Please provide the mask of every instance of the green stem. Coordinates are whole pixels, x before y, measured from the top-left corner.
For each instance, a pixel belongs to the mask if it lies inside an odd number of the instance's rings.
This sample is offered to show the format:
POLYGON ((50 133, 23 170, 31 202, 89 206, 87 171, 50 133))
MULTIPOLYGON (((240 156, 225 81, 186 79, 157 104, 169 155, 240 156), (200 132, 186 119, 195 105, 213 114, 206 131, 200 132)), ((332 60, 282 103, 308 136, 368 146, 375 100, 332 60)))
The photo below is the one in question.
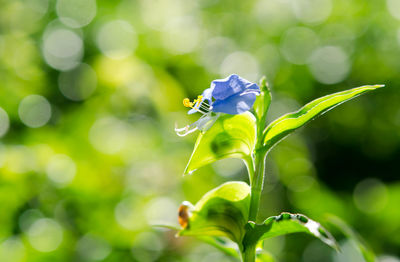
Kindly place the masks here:
MULTIPOLYGON (((247 164, 249 170, 249 174, 252 176, 251 183, 251 198, 249 216, 249 221, 253 221, 256 222, 259 209, 261 194, 263 186, 265 169, 265 160, 266 154, 265 150, 255 150, 254 164, 247 164)), ((257 242, 252 244, 243 246, 241 252, 243 262, 255 262, 256 256, 256 248, 257 242)))
POLYGON ((244 159, 244 161, 246 165, 249 177, 250 185, 253 183, 253 179, 255 171, 253 158, 249 156, 244 159))
POLYGON ((242 254, 242 262, 255 262, 256 258, 256 247, 255 245, 253 246, 247 246, 243 253, 242 254))
POLYGON ((255 153, 255 167, 254 174, 253 178, 251 182, 251 198, 249 216, 249 221, 252 221, 256 222, 259 209, 261 194, 263 187, 264 178, 265 174, 265 160, 266 152, 263 151, 265 150, 257 150, 255 153))
MULTIPOLYGON (((265 160, 267 153, 267 151, 264 146, 264 137, 263 133, 266 125, 266 118, 271 99, 270 92, 267 86, 266 79, 264 76, 260 84, 262 91, 258 99, 261 99, 256 109, 257 123, 257 133, 255 149, 251 158, 246 160, 246 164, 248 169, 250 178, 251 194, 249 214, 248 220, 256 223, 258 214, 265 173, 265 160)), ((255 262, 256 258, 256 251, 257 241, 243 241, 242 245, 240 245, 240 250, 243 262, 255 262)))
MULTIPOLYGON (((252 179, 250 180, 251 190, 251 199, 249 215, 249 221, 253 221, 256 222, 258 213, 261 194, 263 187, 265 172, 265 159, 267 152, 264 147, 264 140, 263 133, 265 128, 266 122, 266 113, 268 109, 270 102, 270 96, 266 96, 263 90, 262 95, 264 100, 268 98, 268 102, 265 105, 265 101, 262 102, 264 106, 262 111, 262 115, 257 119, 257 131, 256 144, 253 157, 254 157, 254 162, 253 167, 255 168, 252 174, 252 179)), ((262 81, 265 88, 266 88, 266 83, 265 77, 262 81)))

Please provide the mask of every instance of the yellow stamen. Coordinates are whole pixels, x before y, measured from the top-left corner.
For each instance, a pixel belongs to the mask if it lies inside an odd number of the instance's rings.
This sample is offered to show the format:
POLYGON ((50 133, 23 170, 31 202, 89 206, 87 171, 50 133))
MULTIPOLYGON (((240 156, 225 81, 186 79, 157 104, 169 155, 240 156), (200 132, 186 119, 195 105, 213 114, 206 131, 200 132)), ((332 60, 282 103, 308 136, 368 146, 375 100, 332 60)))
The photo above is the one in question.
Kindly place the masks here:
POLYGON ((199 104, 198 105, 202 102, 203 96, 199 95, 197 99, 196 98, 195 103, 199 104))
POLYGON ((187 98, 183 99, 183 105, 186 107, 194 108, 194 106, 198 105, 202 102, 203 96, 199 95, 201 96, 196 97, 198 98, 196 99, 192 102, 190 102, 189 98, 187 98))
POLYGON ((185 98, 183 101, 183 105, 186 107, 194 108, 193 107, 194 103, 192 102, 190 102, 189 98, 185 98))

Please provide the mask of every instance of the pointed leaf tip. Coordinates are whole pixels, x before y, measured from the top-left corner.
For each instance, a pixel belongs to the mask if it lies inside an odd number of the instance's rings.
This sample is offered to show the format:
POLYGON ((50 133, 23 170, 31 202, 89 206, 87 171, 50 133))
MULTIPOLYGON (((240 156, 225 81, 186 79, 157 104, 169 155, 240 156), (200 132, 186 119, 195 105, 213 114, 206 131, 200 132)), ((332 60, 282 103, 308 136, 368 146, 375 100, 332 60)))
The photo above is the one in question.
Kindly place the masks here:
POLYGON ((286 114, 269 124, 263 132, 264 138, 264 146, 267 151, 288 135, 317 117, 323 114, 337 106, 360 95, 378 88, 385 87, 381 84, 376 85, 367 85, 332 94, 316 99, 305 105, 297 111, 286 114))

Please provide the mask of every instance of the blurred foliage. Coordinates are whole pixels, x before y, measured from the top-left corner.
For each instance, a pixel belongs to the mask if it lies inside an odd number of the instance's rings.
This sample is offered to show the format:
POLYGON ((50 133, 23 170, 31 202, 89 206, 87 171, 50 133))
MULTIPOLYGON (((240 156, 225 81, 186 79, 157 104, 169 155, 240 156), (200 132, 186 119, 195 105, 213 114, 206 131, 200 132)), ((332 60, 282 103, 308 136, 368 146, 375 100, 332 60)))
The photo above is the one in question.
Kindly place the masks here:
MULTIPOLYGON (((400 261, 400 189, 398 165, 400 154, 400 29, 400 3, 395 0, 348 1, 342 0, 252 0, 248 1, 208 0, 123 0, 119 1, 91 0, 0 0, 0 261, 231 261, 216 249, 202 244, 188 237, 174 238, 175 232, 152 229, 150 225, 156 223, 177 224, 178 204, 184 199, 196 203, 204 193, 226 181, 247 179, 243 163, 238 160, 221 160, 183 179, 182 174, 193 147, 195 135, 180 139, 173 131, 175 121, 181 126, 196 120, 196 116, 187 116, 181 100, 185 97, 195 98, 214 79, 236 73, 254 82, 266 74, 274 96, 268 121, 323 95, 366 84, 386 84, 387 88, 345 104, 301 130, 272 150, 267 163, 268 175, 263 196, 261 215, 265 217, 284 211, 304 213, 323 224, 324 213, 333 213, 351 225, 366 241, 381 261, 400 261)), ((264 246, 279 261, 363 261, 352 241, 341 240, 342 253, 336 254, 311 238, 295 235, 269 239, 264 246)))

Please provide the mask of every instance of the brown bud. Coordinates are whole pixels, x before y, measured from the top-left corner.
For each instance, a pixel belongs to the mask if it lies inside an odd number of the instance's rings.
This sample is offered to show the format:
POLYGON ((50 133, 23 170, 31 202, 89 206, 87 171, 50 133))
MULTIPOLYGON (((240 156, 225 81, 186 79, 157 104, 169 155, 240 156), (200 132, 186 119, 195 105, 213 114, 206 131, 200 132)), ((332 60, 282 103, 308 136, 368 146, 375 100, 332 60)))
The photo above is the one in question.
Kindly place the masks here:
POLYGON ((178 213, 178 221, 182 228, 184 229, 188 226, 189 222, 190 214, 190 210, 193 206, 189 202, 185 201, 179 206, 178 213))

